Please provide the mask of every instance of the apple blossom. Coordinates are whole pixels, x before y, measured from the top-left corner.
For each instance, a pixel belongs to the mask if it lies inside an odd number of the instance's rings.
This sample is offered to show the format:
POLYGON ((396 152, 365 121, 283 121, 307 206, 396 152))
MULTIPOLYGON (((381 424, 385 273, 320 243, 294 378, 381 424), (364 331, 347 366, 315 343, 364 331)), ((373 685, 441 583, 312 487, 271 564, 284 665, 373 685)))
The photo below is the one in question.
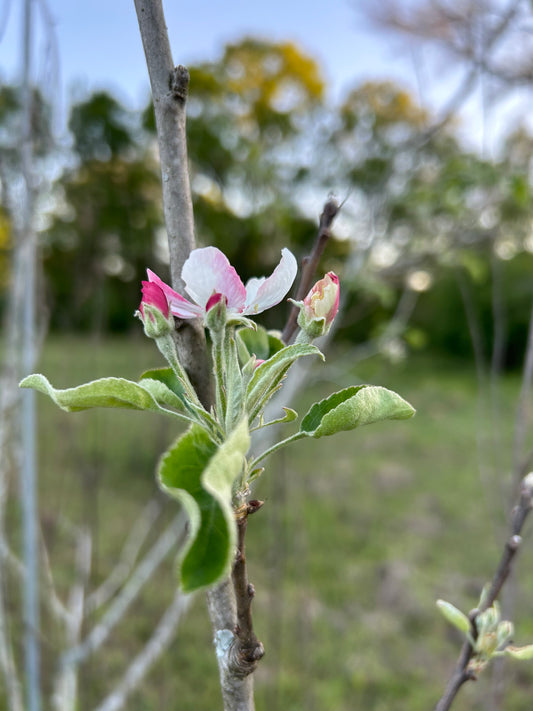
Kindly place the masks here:
POLYGON ((205 316, 210 307, 224 299, 228 315, 255 315, 278 304, 288 292, 296 276, 297 264, 295 257, 288 249, 284 248, 280 262, 269 277, 251 278, 245 285, 220 249, 207 247, 193 250, 183 266, 182 275, 186 290, 192 300, 190 301, 179 294, 166 284, 151 270, 147 270, 149 283, 157 285, 165 295, 171 312, 175 316, 185 319, 205 316))
POLYGON ((302 302, 294 302, 301 309, 298 318, 298 324, 304 333, 310 338, 316 338, 327 333, 338 311, 340 290, 338 277, 334 272, 328 272, 323 279, 319 280, 312 288, 302 302))

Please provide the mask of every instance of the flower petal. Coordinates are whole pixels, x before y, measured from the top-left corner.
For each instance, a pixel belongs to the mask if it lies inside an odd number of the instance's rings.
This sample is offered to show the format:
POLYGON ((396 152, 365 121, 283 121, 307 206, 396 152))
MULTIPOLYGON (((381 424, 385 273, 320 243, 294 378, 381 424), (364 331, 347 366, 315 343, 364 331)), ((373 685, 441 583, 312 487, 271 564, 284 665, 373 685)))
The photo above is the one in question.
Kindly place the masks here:
POLYGON ((147 269, 148 278, 150 283, 156 284, 163 292, 167 298, 171 313, 175 316, 186 319, 195 318, 203 314, 203 309, 190 302, 175 291, 168 285, 164 282, 153 272, 149 269, 147 269))
POLYGON ((163 290, 156 283, 147 281, 142 281, 142 298, 139 310, 144 318, 144 311, 143 306, 146 304, 156 307, 167 319, 169 315, 169 307, 167 298, 163 290))
POLYGON ((239 276, 226 257, 219 249, 210 247, 193 250, 183 266, 182 277, 185 283, 187 291, 193 300, 204 310, 209 300, 214 293, 221 294, 226 297, 228 311, 242 312, 246 297, 246 290, 239 276))
POLYGON ((297 262, 295 257, 288 249, 284 248, 280 262, 273 272, 270 277, 252 278, 246 283, 246 304, 244 310, 244 314, 257 314, 279 303, 288 292, 296 276, 297 270, 297 262))

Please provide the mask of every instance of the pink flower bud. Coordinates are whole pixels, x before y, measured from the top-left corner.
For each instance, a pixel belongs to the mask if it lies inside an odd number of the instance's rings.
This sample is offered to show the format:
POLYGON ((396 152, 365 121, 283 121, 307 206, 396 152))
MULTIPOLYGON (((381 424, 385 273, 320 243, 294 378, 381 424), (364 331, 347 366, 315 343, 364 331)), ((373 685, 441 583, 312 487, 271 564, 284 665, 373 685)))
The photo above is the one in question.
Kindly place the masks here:
POLYGON ((206 311, 208 311, 223 300, 226 307, 228 301, 226 297, 221 293, 214 292, 208 300, 205 307, 206 311))
POLYGON ((168 318, 170 312, 167 298, 161 288, 155 282, 142 281, 142 298, 139 310, 144 320, 145 316, 143 306, 148 305, 156 308, 165 316, 163 317, 168 318))
POLYGON ((339 294, 340 292, 338 276, 332 272, 328 272, 323 279, 319 280, 312 288, 303 301, 303 310, 306 320, 311 321, 317 319, 324 320, 325 331, 328 330, 337 313, 339 305, 339 294))
POLYGON ((174 322, 166 295, 159 285, 152 282, 142 281, 142 300, 136 315, 142 320, 145 334, 151 338, 157 339, 166 335, 174 330, 174 322))

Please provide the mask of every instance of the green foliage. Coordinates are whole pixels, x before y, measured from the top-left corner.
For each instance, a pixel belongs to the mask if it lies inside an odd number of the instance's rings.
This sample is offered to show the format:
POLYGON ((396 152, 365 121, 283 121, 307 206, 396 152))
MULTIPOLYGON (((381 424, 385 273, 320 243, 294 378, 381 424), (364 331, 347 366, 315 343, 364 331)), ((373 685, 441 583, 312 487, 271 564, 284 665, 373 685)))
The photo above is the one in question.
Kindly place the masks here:
POLYGON ((449 602, 442 600, 437 600, 437 606, 447 621, 466 635, 469 635, 471 631, 471 624, 469 618, 457 608, 449 602))
POLYGON ((493 261, 487 252, 479 252, 475 254, 464 254, 460 264, 447 267, 443 266, 437 271, 432 288, 420 296, 411 321, 411 326, 423 333, 429 349, 462 358, 471 357, 473 349, 466 313, 467 306, 472 310, 476 327, 478 331, 482 353, 486 360, 490 359, 495 336, 493 278, 498 279, 501 298, 499 306, 503 320, 504 338, 503 366, 514 370, 522 365, 527 341, 530 313, 531 275, 533 268, 533 255, 528 252, 521 252, 511 259, 493 261))
POLYGON ((361 385, 350 387, 331 395, 327 398, 314 404, 301 422, 300 431, 310 436, 317 438, 334 434, 338 432, 350 430, 360 426, 390 419, 407 419, 413 416, 415 412, 411 405, 394 392, 378 386, 361 385))
MULTIPOLYGON (((355 342, 379 335, 395 310, 402 291, 416 270, 427 270, 431 282, 419 305, 420 322, 414 328, 432 348, 466 356, 472 350, 463 320, 452 318, 462 307, 452 265, 512 257, 529 260, 533 198, 529 171, 533 139, 523 126, 508 136, 500 157, 492 161, 467 150, 459 143, 454 122, 438 132, 428 131, 433 119, 404 88, 386 80, 354 86, 337 104, 325 102, 325 86, 319 64, 291 43, 247 38, 227 46, 217 61, 192 65, 187 127, 198 243, 220 246, 244 278, 275 266, 281 245, 290 245, 298 256, 307 252, 316 232, 316 220, 302 215, 302 198, 317 195, 317 213, 326 190, 350 195, 342 211, 344 241, 333 240, 321 269, 333 269, 340 275, 347 309, 338 335, 355 342), (358 253, 358 272, 343 274, 343 267, 354 243, 358 253), (442 306, 444 329, 438 332, 442 306), (438 308, 439 318, 428 312, 438 308)), ((131 314, 138 302, 138 282, 147 265, 166 278, 159 170, 154 155, 154 122, 150 105, 142 114, 127 111, 117 98, 100 90, 72 107, 69 121, 74 145, 64 173, 56 183, 45 231, 41 232, 47 281, 46 297, 52 328, 98 330, 126 330, 132 327, 131 314)), ((509 278, 501 292, 513 302, 507 313, 508 365, 517 366, 523 343, 523 307, 514 308, 514 282, 509 278)), ((0 124, 7 139, 14 136, 19 114, 19 93, 11 86, 0 91, 0 124)), ((490 310, 492 282, 489 278, 473 288, 482 300, 480 329, 489 352, 493 335, 490 310)), ((39 146, 46 151, 47 107, 36 92, 35 115, 39 146)), ((12 139, 0 145, 5 166, 15 155, 12 139)), ((276 313, 267 313, 263 322, 272 327, 276 313)), ((515 267, 506 263, 503 272, 515 267)))
MULTIPOLYGON (((436 613, 433 600, 440 595, 467 611, 476 605, 478 592, 498 559, 493 534, 487 538, 487 516, 503 531, 500 469, 481 486, 477 471, 478 453, 472 443, 488 423, 491 407, 479 407, 475 372, 462 362, 417 357, 393 369, 377 358, 357 367, 349 376, 382 383, 417 404, 417 421, 406 427, 388 421, 359 433, 348 432, 288 449, 272 462, 269 475, 258 480, 253 494, 267 502, 249 521, 247 540, 249 575, 256 589, 254 619, 267 652, 256 680, 257 711, 311 708, 350 711, 354 708, 426 711, 434 706, 458 652, 460 638, 436 613)), ((38 398, 40 437, 40 509, 44 540, 50 546, 59 595, 65 594, 74 573, 72 540, 65 521, 92 530, 95 556, 89 584, 93 590, 115 569, 132 524, 148 500, 158 493, 153 474, 157 453, 176 437, 171 418, 152 417, 132 411, 94 410, 67 416, 47 398, 38 398)), ((131 697, 129 707, 141 711, 179 702, 180 708, 209 711, 220 706, 220 692, 204 596, 200 594, 180 624, 178 636, 131 697)), ((131 608, 131 614, 96 657, 83 666, 80 705, 95 708, 148 637, 176 589, 176 568, 171 554, 131 608)), ((48 340, 40 368, 56 383, 79 382, 90 371, 97 377, 109 372, 133 379, 154 362, 153 346, 144 339, 127 337, 99 342, 56 336, 48 340)), ((514 617, 517 624, 516 645, 533 640, 533 625, 530 612, 533 581, 532 550, 526 545, 517 560, 517 584, 514 617)), ((505 711, 529 709, 533 679, 532 663, 508 663, 505 711)), ((512 426, 520 381, 513 373, 502 380, 498 454, 513 452, 512 426)), ((491 685, 488 677, 469 687, 457 701, 457 711, 487 708, 491 685)), ((59 661, 53 620, 44 613, 42 634, 49 643, 44 669, 52 675, 59 661)), ((332 385, 312 381, 295 406, 302 412, 326 394, 332 385)), ((13 626, 18 602, 16 579, 7 570, 6 591, 13 626)), ((153 537, 169 523, 176 509, 170 499, 152 530, 153 537)), ((7 508, 12 533, 16 531, 16 504, 7 508)), ((343 354, 335 350, 329 357, 340 364, 343 354)), ((22 630, 10 627, 15 638, 22 630)))
POLYGON ((236 527, 233 509, 231 503, 233 486, 237 478, 242 475, 246 454, 250 443, 246 421, 244 419, 218 449, 204 430, 194 424, 163 456, 158 471, 158 479, 165 492, 180 502, 189 516, 189 533, 187 542, 180 552, 180 582, 185 593, 214 584, 230 573, 236 540, 236 527))
POLYGON ((323 355, 317 347, 310 344, 293 344, 285 347, 277 352, 268 360, 257 366, 248 386, 246 394, 246 403, 250 424, 263 409, 268 400, 279 388, 288 370, 297 359, 310 355, 318 355, 323 359, 323 355))
POLYGON ((72 107, 69 122, 69 129, 74 139, 74 149, 82 162, 95 160, 104 161, 121 156, 134 148, 134 138, 128 125, 131 121, 126 110, 119 103, 116 99, 106 92, 100 91, 93 94, 85 101, 80 102, 72 107))
POLYGON ((172 415, 180 419, 190 419, 159 406, 158 399, 166 404, 183 409, 183 401, 159 380, 151 380, 146 378, 139 384, 123 378, 111 377, 101 378, 76 387, 65 389, 55 389, 44 375, 38 374, 32 374, 23 379, 19 386, 23 388, 31 388, 49 396, 57 406, 68 412, 75 412, 98 407, 146 410, 172 415))
POLYGON ((236 333, 236 340, 239 354, 242 364, 246 363, 254 355, 258 360, 266 360, 279 351, 284 348, 284 344, 276 333, 270 332, 258 325, 256 328, 240 328, 236 333))

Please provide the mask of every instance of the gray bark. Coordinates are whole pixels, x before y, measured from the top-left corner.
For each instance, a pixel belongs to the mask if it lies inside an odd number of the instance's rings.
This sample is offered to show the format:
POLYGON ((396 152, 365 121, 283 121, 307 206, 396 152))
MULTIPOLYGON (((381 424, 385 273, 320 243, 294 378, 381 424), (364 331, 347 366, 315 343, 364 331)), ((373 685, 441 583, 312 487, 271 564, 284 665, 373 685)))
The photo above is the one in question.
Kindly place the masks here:
MULTIPOLYGON (((195 244, 194 223, 188 164, 186 137, 186 104, 189 76, 185 67, 174 67, 162 6, 161 0, 134 0, 150 79, 158 140, 162 180, 164 214, 169 243, 172 285, 179 293, 184 293, 184 285, 181 276, 182 267, 195 244)), ((211 397, 211 380, 207 362, 204 329, 198 320, 190 320, 179 323, 176 341, 180 358, 203 404, 209 404, 211 397)))
MULTIPOLYGON (((184 285, 181 278, 182 265, 195 245, 193 214, 187 156, 186 133, 186 105, 189 76, 185 67, 174 67, 161 0, 134 0, 151 84, 160 156, 165 220, 169 241, 172 284, 177 291, 183 293, 184 285)), ((208 607, 214 631, 225 711, 253 711, 253 676, 237 677, 229 663, 229 654, 234 631, 237 621, 235 595, 231 581, 227 580, 208 594, 208 607)), ((177 343, 179 356, 203 404, 209 407, 213 401, 212 387, 208 364, 204 332, 201 322, 187 321, 178 325, 177 343)))

